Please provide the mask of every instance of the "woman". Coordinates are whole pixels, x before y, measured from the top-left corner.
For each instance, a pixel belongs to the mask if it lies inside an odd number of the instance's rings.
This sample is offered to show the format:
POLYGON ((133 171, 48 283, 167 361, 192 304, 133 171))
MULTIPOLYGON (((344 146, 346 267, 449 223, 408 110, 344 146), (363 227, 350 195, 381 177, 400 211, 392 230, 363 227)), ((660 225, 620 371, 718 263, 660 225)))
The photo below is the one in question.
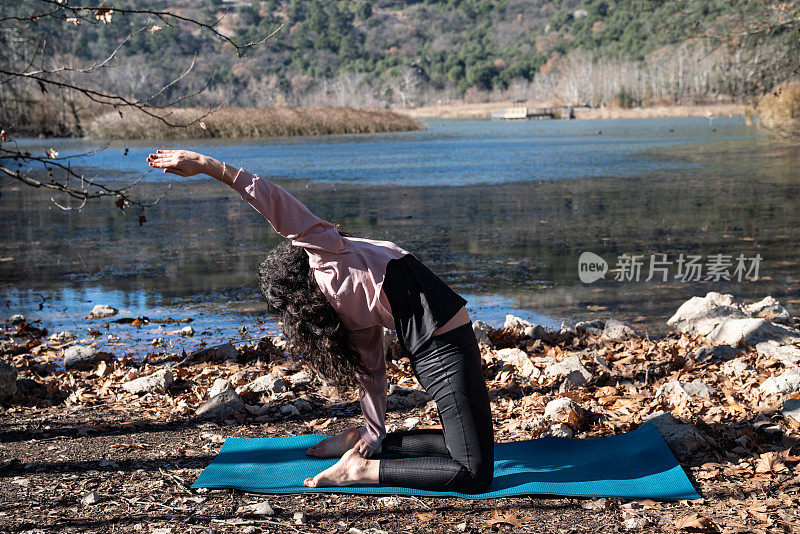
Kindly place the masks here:
POLYGON ((182 150, 159 150, 146 158, 150 166, 181 176, 206 174, 232 187, 273 225, 276 232, 292 241, 276 247, 259 268, 260 288, 269 310, 281 317, 288 348, 324 375, 342 383, 355 376, 365 424, 328 438, 308 449, 308 456, 341 458, 336 464, 304 482, 309 487, 376 483, 429 490, 475 493, 486 491, 493 477, 494 442, 490 404, 482 370, 480 353, 463 297, 459 296, 410 253, 391 242, 350 237, 313 214, 294 197, 275 183, 201 154, 182 150), (387 387, 384 336, 384 327, 395 330, 418 380, 435 401, 444 428, 385 433, 387 387))

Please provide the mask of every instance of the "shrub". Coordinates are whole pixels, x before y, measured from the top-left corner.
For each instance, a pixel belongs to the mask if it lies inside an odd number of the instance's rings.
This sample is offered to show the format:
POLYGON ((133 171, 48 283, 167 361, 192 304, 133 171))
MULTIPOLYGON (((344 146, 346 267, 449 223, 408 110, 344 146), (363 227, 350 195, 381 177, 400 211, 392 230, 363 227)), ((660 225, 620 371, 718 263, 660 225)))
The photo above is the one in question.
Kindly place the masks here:
POLYGON ((781 137, 799 139, 800 135, 800 80, 785 82, 760 98, 756 106, 755 110, 760 122, 761 126, 781 137))

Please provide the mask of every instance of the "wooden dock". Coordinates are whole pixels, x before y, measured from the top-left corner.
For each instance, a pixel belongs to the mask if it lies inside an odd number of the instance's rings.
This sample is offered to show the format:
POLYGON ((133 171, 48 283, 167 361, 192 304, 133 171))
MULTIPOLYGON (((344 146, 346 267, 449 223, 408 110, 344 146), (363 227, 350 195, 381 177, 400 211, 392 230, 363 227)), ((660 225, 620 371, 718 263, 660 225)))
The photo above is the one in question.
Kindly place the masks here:
POLYGON ((574 108, 571 106, 538 108, 533 108, 522 106, 516 106, 512 107, 492 110, 491 115, 491 120, 519 120, 564 119, 574 119, 574 108))

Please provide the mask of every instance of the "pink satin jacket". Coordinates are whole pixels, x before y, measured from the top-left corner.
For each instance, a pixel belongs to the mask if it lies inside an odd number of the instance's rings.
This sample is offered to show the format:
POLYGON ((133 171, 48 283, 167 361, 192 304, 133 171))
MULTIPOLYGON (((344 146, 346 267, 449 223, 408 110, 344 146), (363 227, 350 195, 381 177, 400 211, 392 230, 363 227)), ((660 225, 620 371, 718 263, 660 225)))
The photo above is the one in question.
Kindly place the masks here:
POLYGON ((376 450, 385 436, 385 422, 387 391, 386 366, 384 350, 384 327, 394 330, 395 326, 389 303, 382 288, 387 262, 410 253, 392 242, 341 236, 332 224, 312 214, 307 207, 281 187, 240 168, 231 186, 257 211, 266 218, 279 234, 291 240, 292 245, 302 247, 307 253, 314 276, 322 292, 337 312, 346 328, 350 331, 350 346, 360 354, 369 373, 357 373, 356 378, 360 385, 359 398, 366 424, 358 429, 364 441, 376 450))

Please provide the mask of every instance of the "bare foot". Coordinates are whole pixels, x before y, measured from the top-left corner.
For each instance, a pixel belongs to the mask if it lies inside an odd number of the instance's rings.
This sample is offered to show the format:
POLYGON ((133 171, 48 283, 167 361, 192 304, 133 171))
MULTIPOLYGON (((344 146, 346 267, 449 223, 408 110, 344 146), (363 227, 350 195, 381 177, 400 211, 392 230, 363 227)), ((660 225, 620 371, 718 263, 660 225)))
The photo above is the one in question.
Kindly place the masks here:
POLYGON ((353 447, 357 443, 361 437, 358 428, 351 428, 336 435, 325 439, 306 450, 306 455, 322 458, 327 458, 340 457, 353 447))
POLYGON ((308 487, 343 486, 362 483, 378 483, 378 469, 379 461, 375 460, 369 460, 357 454, 356 449, 349 449, 337 463, 313 477, 305 478, 304 485, 308 487))

